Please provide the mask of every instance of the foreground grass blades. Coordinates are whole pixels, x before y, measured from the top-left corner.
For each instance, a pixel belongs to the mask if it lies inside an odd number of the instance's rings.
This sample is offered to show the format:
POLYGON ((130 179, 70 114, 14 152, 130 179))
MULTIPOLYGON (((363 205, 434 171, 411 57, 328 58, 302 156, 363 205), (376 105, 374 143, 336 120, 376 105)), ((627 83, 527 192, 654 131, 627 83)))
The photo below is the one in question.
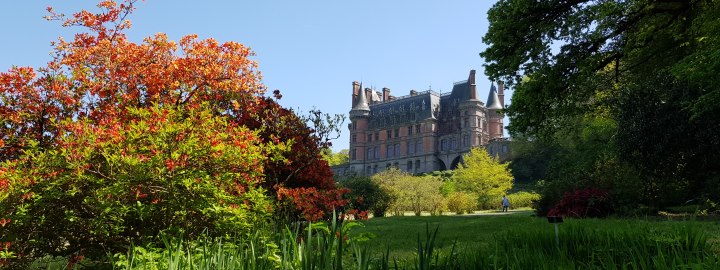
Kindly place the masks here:
MULTIPOLYGON (((720 225, 716 222, 682 221, 659 221, 636 219, 606 219, 568 220, 560 226, 559 245, 555 244, 553 227, 544 220, 522 212, 508 215, 485 216, 397 217, 370 219, 361 226, 356 223, 330 222, 296 226, 278 231, 273 237, 263 237, 259 234, 245 239, 235 238, 231 241, 216 239, 200 239, 193 241, 166 241, 165 248, 134 247, 126 254, 116 254, 113 258, 113 269, 317 269, 580 269, 720 269, 719 251, 720 225), (403 237, 412 239, 401 246, 392 242, 403 237), (374 233, 376 237, 366 242, 367 233, 374 233)), ((54 266, 36 264, 36 269, 65 269, 65 264, 55 262, 54 266)), ((94 269, 98 267, 89 266, 85 269, 94 269)))

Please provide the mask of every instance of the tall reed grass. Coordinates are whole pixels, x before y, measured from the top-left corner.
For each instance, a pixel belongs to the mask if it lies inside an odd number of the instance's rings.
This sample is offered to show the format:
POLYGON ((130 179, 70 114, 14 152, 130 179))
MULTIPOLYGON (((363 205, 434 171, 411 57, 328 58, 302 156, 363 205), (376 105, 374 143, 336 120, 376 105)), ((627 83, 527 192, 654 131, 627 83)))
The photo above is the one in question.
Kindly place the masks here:
POLYGON ((545 229, 535 228, 496 235, 495 240, 494 260, 488 264, 491 268, 516 269, 531 267, 535 269, 720 269, 718 254, 714 255, 706 233, 690 223, 675 224, 670 230, 658 231, 648 223, 634 223, 630 225, 616 225, 603 228, 588 225, 589 222, 573 222, 562 225, 559 235, 559 245, 555 244, 554 234, 545 229))
MULTIPOLYGON (((148 269, 152 270, 199 269, 278 269, 326 270, 355 269, 361 270, 376 269, 409 269, 418 270, 441 269, 720 269, 720 261, 708 240, 708 235, 691 221, 674 224, 669 229, 657 230, 651 222, 628 225, 614 222, 599 227, 600 220, 571 220, 561 225, 559 245, 555 244, 555 236, 552 230, 538 226, 496 233, 488 245, 467 247, 454 245, 449 249, 437 249, 436 244, 437 235, 442 231, 427 225, 424 233, 417 235, 417 246, 413 258, 391 258, 389 249, 371 249, 363 240, 366 236, 353 234, 351 229, 359 223, 330 222, 287 227, 269 238, 259 234, 230 241, 219 239, 199 239, 192 241, 165 241, 164 248, 132 247, 127 254, 116 254, 111 257, 112 269, 148 269)), ((49 266, 41 269, 62 269, 49 266)))

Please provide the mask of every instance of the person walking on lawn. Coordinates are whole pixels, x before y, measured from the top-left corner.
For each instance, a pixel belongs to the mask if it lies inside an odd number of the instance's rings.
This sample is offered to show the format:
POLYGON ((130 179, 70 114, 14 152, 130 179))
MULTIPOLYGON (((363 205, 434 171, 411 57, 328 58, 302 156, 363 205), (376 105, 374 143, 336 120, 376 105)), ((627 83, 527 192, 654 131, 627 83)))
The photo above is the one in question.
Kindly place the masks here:
POLYGON ((502 212, 508 212, 508 209, 510 205, 509 200, 505 195, 503 195, 501 203, 502 205, 502 212))

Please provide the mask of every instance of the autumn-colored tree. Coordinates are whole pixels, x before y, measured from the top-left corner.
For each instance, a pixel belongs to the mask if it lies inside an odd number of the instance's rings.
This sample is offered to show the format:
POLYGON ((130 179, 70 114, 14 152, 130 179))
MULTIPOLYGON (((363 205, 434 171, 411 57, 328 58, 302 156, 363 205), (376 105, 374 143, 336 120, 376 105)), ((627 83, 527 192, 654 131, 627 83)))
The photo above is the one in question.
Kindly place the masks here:
POLYGON ((177 44, 161 33, 137 43, 129 41, 123 31, 131 26, 125 18, 133 11, 136 0, 115 1, 105 0, 98 3, 99 13, 92 13, 84 10, 67 17, 49 8, 48 19, 62 22, 63 26, 85 29, 68 41, 61 39, 53 43, 53 59, 43 68, 15 67, 0 74, 0 227, 0 242, 11 243, 2 248, 25 260, 40 255, 102 255, 132 241, 156 241, 160 233, 191 236, 204 230, 215 235, 243 232, 264 220, 274 207, 267 203, 267 198, 293 203, 289 206, 310 218, 324 217, 329 209, 343 204, 342 191, 335 187, 327 163, 320 158, 320 150, 330 144, 324 134, 334 129, 314 130, 293 112, 262 96, 266 91, 250 49, 236 42, 220 43, 212 39, 199 40, 196 35, 184 36, 177 44))
MULTIPOLYGON (((265 163, 266 171, 266 181, 262 184, 281 200, 289 204, 282 208, 281 218, 294 219, 300 217, 313 221, 328 217, 334 208, 347 204, 341 196, 349 190, 336 188, 332 172, 327 162, 321 157, 322 149, 327 149, 330 145, 328 135, 339 128, 342 118, 325 116, 318 111, 312 110, 310 118, 316 127, 310 128, 305 120, 289 109, 284 108, 270 98, 263 98, 254 103, 256 107, 253 114, 243 114, 238 117, 238 122, 252 129, 259 130, 261 138, 275 142, 288 142, 292 144, 291 150, 283 156, 287 159, 279 160, 270 159, 265 163)), ((278 90, 275 94, 276 98, 280 98, 278 90)))
POLYGON ((7 72, 0 73, 0 135, 0 161, 17 158, 22 149, 27 149, 29 141, 37 141, 42 148, 54 148, 60 128, 58 124, 64 119, 86 116, 93 121, 101 122, 105 119, 125 117, 128 107, 149 107, 153 105, 184 106, 207 102, 219 112, 238 115, 248 112, 252 106, 244 106, 260 99, 257 95, 265 92, 265 86, 261 84, 256 62, 248 58, 253 55, 250 49, 237 42, 219 43, 213 39, 199 40, 196 35, 189 35, 182 38, 178 44, 170 40, 162 33, 147 38, 141 43, 135 43, 128 40, 123 31, 130 27, 130 22, 124 18, 133 11, 136 0, 128 0, 120 4, 110 0, 104 0, 97 5, 102 11, 96 14, 83 10, 68 18, 48 7, 50 20, 60 20, 65 27, 80 26, 88 31, 76 34, 72 42, 61 39, 53 43, 53 59, 44 67, 37 70, 29 67, 14 67, 7 72))
POLYGON ((499 203, 499 198, 511 188, 513 179, 507 164, 501 164, 497 158, 490 156, 484 148, 476 147, 463 156, 463 161, 455 171, 454 178, 457 183, 457 188, 461 191, 467 191, 476 194, 481 208, 485 208, 489 204, 495 200, 499 203))
POLYGON ((24 260, 38 254, 67 255, 81 255, 100 259, 108 252, 123 252, 129 243, 160 242, 159 236, 196 238, 201 234, 224 237, 227 233, 246 234, 268 222, 273 209, 271 201, 259 184, 263 181, 263 163, 269 157, 275 157, 287 146, 260 143, 256 132, 227 122, 225 118, 213 115, 213 111, 205 104, 198 108, 166 109, 159 107, 134 109, 128 107, 127 124, 115 118, 101 123, 94 123, 86 118, 75 121, 65 120, 66 127, 59 136, 57 149, 43 150, 35 143, 18 159, 4 163, 0 174, 0 178, 9 181, 9 187, 0 199, 0 209, 8 222, 0 233, 0 239, 14 243, 13 250, 24 260))

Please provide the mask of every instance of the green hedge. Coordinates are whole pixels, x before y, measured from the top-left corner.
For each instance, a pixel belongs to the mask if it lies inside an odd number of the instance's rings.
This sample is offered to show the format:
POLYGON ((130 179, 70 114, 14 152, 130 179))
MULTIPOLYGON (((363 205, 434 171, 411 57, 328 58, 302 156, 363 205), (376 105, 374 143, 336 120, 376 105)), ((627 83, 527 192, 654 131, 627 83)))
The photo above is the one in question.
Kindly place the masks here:
POLYGON ((521 191, 521 192, 512 193, 507 196, 510 202, 511 208, 515 208, 532 207, 532 201, 539 200, 540 196, 538 193, 521 191))

